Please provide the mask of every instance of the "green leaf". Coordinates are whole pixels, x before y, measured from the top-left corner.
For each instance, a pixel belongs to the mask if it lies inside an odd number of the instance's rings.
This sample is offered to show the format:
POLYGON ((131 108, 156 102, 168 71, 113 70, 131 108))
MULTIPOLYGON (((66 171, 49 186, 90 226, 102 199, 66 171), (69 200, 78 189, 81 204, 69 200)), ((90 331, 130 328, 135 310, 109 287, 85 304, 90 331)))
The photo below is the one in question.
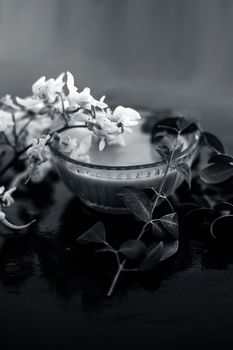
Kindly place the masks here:
POLYGON ((203 140, 205 145, 215 152, 220 153, 225 153, 225 150, 223 145, 219 139, 214 135, 210 133, 206 132, 203 132, 202 135, 203 140))
POLYGON ((176 148, 174 152, 174 159, 178 158, 181 154, 182 152, 182 148, 183 150, 184 144, 182 143, 180 144, 176 147, 176 148))
POLYGON ((150 221, 151 217, 151 212, 152 208, 151 203, 147 195, 143 191, 133 187, 125 187, 121 189, 121 190, 118 194, 118 195, 123 202, 126 207, 140 220, 144 222, 150 221))
POLYGON ((172 127, 178 129, 178 122, 180 118, 181 117, 177 117, 173 116, 175 117, 170 117, 162 118, 155 124, 154 128, 165 126, 172 127))
POLYGON ((154 140, 154 138, 156 134, 161 132, 162 131, 167 133, 165 134, 170 134, 177 135, 178 131, 178 129, 177 120, 180 118, 172 117, 166 117, 168 118, 163 118, 157 121, 154 125, 152 129, 152 143, 154 140))
POLYGON ((174 241, 168 242, 164 244, 162 252, 162 255, 160 261, 162 261, 166 259, 167 259, 175 254, 178 250, 179 243, 178 240, 176 240, 174 241))
POLYGON ((164 240, 165 236, 166 238, 166 233, 163 231, 165 231, 163 226, 162 226, 160 222, 156 221, 152 223, 152 236, 155 241, 159 241, 164 240))
POLYGON ((180 134, 182 135, 190 133, 192 133, 198 130, 198 127, 196 123, 192 122, 191 123, 187 123, 187 125, 185 125, 182 129, 180 134))
POLYGON ((148 271, 153 269, 160 261, 162 256, 163 248, 164 245, 163 242, 159 242, 161 243, 155 244, 153 243, 148 249, 146 258, 144 260, 140 266, 139 269, 141 271, 148 271))
POLYGON ((207 183, 214 184, 219 183, 225 181, 233 176, 233 165, 226 163, 215 163, 201 170, 200 175, 201 179, 207 183))
POLYGON ((202 226, 207 224, 209 226, 212 221, 217 218, 218 215, 217 214, 213 209, 207 208, 196 208, 189 211, 189 212, 185 214, 182 220, 183 224, 186 223, 187 223, 187 230, 190 226, 191 230, 195 229, 195 230, 199 228, 202 224, 202 226))
POLYGON ((177 215, 176 213, 173 213, 165 215, 163 217, 159 219, 164 228, 177 240, 179 236, 178 223, 177 215))
POLYGON ((233 214, 233 204, 232 204, 228 202, 218 202, 220 203, 216 203, 214 207, 213 208, 213 209, 221 214, 222 215, 220 216, 225 215, 233 214))
POLYGON ((229 156, 230 155, 220 154, 216 154, 209 158, 208 163, 233 163, 233 157, 229 156))
POLYGON ((157 153, 160 155, 162 161, 167 161, 169 159, 171 151, 170 150, 168 146, 164 144, 165 145, 158 145, 156 148, 157 153))
POLYGON ((98 249, 95 250, 95 252, 102 253, 106 252, 110 252, 115 254, 116 252, 117 251, 113 248, 106 246, 105 247, 98 249))
POLYGON ((179 171, 182 175, 184 179, 187 183, 190 189, 191 185, 192 175, 190 167, 189 168, 188 164, 184 163, 178 163, 176 166, 177 171, 179 171))
POLYGON ((210 228, 211 233, 214 238, 227 244, 228 244, 230 240, 232 244, 233 238, 232 230, 233 222, 233 215, 224 215, 214 220, 211 225, 210 228))
POLYGON ((162 132, 155 135, 153 143, 154 142, 156 144, 163 145, 167 146, 171 152, 172 149, 174 144, 174 137, 173 135, 169 135, 165 132, 166 133, 162 132))
POLYGON ((87 231, 75 240, 79 243, 85 244, 92 243, 104 243, 106 239, 105 234, 105 228, 103 223, 102 222, 98 222, 87 231))
POLYGON ((128 240, 122 244, 119 250, 119 252, 120 252, 126 256, 128 258, 132 260, 137 260, 143 257, 146 253, 147 248, 145 244, 142 242, 138 240, 128 240))

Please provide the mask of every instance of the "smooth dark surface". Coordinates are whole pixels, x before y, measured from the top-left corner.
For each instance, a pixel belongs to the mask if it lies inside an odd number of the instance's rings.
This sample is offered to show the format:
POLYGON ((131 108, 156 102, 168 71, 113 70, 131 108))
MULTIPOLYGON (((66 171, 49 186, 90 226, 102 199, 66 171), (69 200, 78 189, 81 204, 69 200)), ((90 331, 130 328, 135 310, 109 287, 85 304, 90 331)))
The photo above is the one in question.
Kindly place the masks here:
MULTIPOLYGON (((182 226, 179 251, 176 256, 149 273, 141 274, 123 274, 112 297, 105 297, 115 270, 114 261, 109 257, 104 257, 76 244, 74 239, 99 220, 103 220, 106 226, 108 239, 116 248, 126 237, 133 238, 140 228, 140 223, 127 216, 115 216, 101 215, 82 206, 77 198, 73 197, 53 173, 45 182, 37 186, 29 183, 16 193, 16 204, 8 210, 8 217, 15 221, 20 222, 36 217, 37 221, 30 230, 23 233, 15 234, 1 226, 0 273, 0 340, 2 349, 92 349, 96 348, 111 349, 131 348, 136 349, 198 349, 230 349, 233 345, 232 325, 233 311, 232 295, 233 291, 233 257, 229 243, 228 257, 222 250, 210 245, 206 232, 202 225, 196 232, 192 223, 182 226)), ((178 205, 179 201, 190 202, 191 194, 184 185, 172 199, 178 208, 181 219, 183 207, 178 205)), ((231 198, 232 184, 212 188, 213 199, 231 198)), ((193 192, 203 200, 205 194, 196 182, 193 182, 193 192)))

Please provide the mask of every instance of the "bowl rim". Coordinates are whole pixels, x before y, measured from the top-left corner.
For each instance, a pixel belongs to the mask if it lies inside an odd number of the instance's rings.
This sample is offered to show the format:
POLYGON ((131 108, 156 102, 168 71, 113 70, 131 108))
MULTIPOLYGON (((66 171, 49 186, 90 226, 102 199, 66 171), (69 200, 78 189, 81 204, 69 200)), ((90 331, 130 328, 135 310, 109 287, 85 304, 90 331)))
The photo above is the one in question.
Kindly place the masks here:
MULTIPOLYGON (((53 153, 58 157, 68 162, 82 167, 87 168, 106 170, 132 170, 149 168, 153 168, 161 166, 166 165, 166 161, 158 161, 150 163, 134 165, 121 165, 123 166, 117 165, 116 166, 110 165, 103 165, 84 162, 71 158, 63 153, 57 149, 51 144, 49 144, 49 146, 52 152, 53 153)), ((188 146, 180 153, 179 157, 174 158, 177 160, 181 159, 187 155, 195 151, 198 145, 200 137, 200 131, 196 131, 194 132, 183 136, 187 136, 190 138, 188 146)))

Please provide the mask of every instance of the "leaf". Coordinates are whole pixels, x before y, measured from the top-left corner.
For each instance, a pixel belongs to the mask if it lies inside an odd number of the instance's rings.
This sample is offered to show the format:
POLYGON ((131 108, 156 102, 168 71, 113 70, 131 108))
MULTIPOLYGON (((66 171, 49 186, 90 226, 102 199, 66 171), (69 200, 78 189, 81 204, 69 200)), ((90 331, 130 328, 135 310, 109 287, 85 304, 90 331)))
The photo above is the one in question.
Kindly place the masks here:
POLYGON ((146 253, 147 248, 145 244, 142 242, 138 240, 128 240, 122 244, 119 250, 119 252, 120 252, 126 256, 128 258, 133 260, 137 260, 143 257, 146 253))
POLYGON ((166 259, 167 259, 175 254, 178 250, 179 243, 178 240, 176 240, 174 241, 168 242, 164 244, 162 252, 162 255, 160 261, 162 261, 166 259))
POLYGON ((233 215, 224 215, 214 220, 211 225, 210 230, 213 237, 218 240, 221 241, 226 244, 229 243, 229 240, 232 244, 233 240, 233 233, 232 229, 233 223, 233 215))
POLYGON ((105 139, 103 138, 101 138, 99 145, 99 150, 102 152, 105 147, 105 139))
POLYGON ((176 213, 173 213, 165 215, 163 217, 159 219, 164 228, 176 239, 178 239, 179 235, 178 226, 178 222, 177 215, 176 213))
POLYGON ((91 147, 92 139, 92 134, 85 136, 82 140, 79 147, 79 155, 82 155, 89 151, 90 147, 91 147))
POLYGON ((166 235, 164 231, 165 231, 163 227, 160 222, 156 221, 152 223, 152 236, 155 241, 160 241, 164 239, 166 235))
POLYGON ((209 158, 208 163, 233 163, 233 157, 229 156, 230 155, 220 154, 216 154, 209 158))
POLYGON ((116 250, 115 249, 108 246, 105 246, 105 247, 98 249, 95 250, 95 252, 102 253, 106 252, 110 252, 115 254, 116 252, 116 250))
POLYGON ((225 153, 225 150, 223 145, 219 139, 214 135, 210 133, 206 132, 203 132, 202 135, 203 140, 206 146, 207 146, 212 150, 215 152, 220 153, 225 153))
POLYGON ((201 179, 207 183, 214 184, 219 183, 225 181, 233 176, 233 165, 226 163, 215 163, 201 170, 200 175, 201 179))
POLYGON ((159 145, 164 145, 168 147, 170 151, 170 153, 172 149, 174 144, 174 136, 172 135, 167 135, 169 134, 162 132, 164 133, 160 133, 156 134, 153 140, 154 143, 159 145))
POLYGON ((180 144, 176 147, 176 148, 174 152, 174 157, 173 155, 174 159, 175 159, 179 157, 181 153, 184 146, 184 144, 182 143, 180 144))
POLYGON ((185 125, 182 129, 180 133, 182 135, 190 133, 192 133, 198 130, 198 127, 196 123, 192 122, 190 124, 189 122, 186 126, 185 125))
POLYGON ((178 122, 180 118, 181 117, 166 117, 168 118, 163 118, 158 121, 155 125, 154 127, 157 128, 155 127, 162 126, 167 126, 175 128, 179 127, 178 126, 178 122))
POLYGON ((181 229, 184 235, 191 237, 202 241, 210 238, 210 226, 214 219, 215 220, 218 216, 218 214, 213 209, 207 208, 197 208, 191 210, 183 216, 181 229))
POLYGON ((147 195, 141 190, 137 189, 133 187, 125 187, 121 189, 121 190, 118 194, 118 195, 123 202, 126 207, 139 219, 144 222, 150 221, 151 217, 151 209, 152 211, 151 203, 147 195))
POLYGON ((184 179, 187 183, 190 189, 191 185, 192 175, 190 167, 189 168, 188 164, 184 163, 179 163, 176 165, 176 169, 181 173, 184 178, 184 179))
POLYGON ((148 249, 147 255, 143 262, 142 263, 139 268, 140 271, 148 271, 153 269, 160 261, 162 256, 163 248, 164 245, 163 242, 159 242, 161 243, 155 244, 153 243, 148 249))
POLYGON ((157 125, 156 130, 157 128, 157 133, 158 131, 160 132, 162 131, 167 133, 168 134, 177 135, 178 131, 177 127, 168 126, 162 125, 157 125))
POLYGON ((232 204, 228 202, 220 202, 214 205, 213 209, 221 214, 221 216, 226 215, 233 214, 233 204, 232 204))
POLYGON ((94 243, 104 243, 106 239, 105 236, 105 228, 103 223, 102 222, 98 222, 87 231, 75 240, 78 242, 83 244, 94 243))
POLYGON ((191 225, 198 224, 196 225, 203 223, 204 221, 209 223, 211 221, 216 218, 217 215, 213 209, 207 208, 196 208, 191 210, 187 213, 186 214, 183 219, 187 220, 191 225))
POLYGON ((160 156, 163 161, 167 161, 170 156, 171 151, 170 150, 168 146, 166 145, 160 145, 156 147, 156 150, 157 152, 160 156))

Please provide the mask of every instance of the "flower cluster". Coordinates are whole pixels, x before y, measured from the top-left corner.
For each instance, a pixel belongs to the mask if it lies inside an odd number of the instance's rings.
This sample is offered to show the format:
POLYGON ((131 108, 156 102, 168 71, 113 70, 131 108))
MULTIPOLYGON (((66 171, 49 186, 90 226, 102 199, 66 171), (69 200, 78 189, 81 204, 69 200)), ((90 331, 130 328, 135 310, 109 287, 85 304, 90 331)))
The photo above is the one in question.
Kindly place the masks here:
POLYGON ((29 161, 29 177, 30 179, 31 177, 34 182, 38 182, 44 178, 48 173, 52 166, 50 159, 51 157, 49 147, 47 144, 50 138, 49 134, 45 137, 43 137, 38 140, 39 139, 34 139, 32 145, 27 151, 27 153, 29 161))
POLYGON ((52 140, 60 151, 72 158, 87 162, 89 161, 88 152, 92 144, 93 138, 97 143, 100 151, 103 151, 106 145, 120 145, 124 147, 125 143, 122 133, 132 131, 130 128, 138 123, 140 116, 138 112, 130 108, 119 106, 112 110, 108 106, 105 101, 105 95, 98 99, 93 97, 88 86, 81 90, 76 87, 73 75, 69 72, 60 74, 56 79, 48 79, 44 76, 38 79, 32 86, 32 94, 24 98, 18 97, 13 100, 9 94, 0 100, 0 144, 10 146, 13 150, 16 156, 23 154, 26 150, 29 176, 35 182, 42 180, 48 173, 51 168, 50 154, 48 144, 48 140, 52 140), (70 128, 80 126, 80 124, 89 130, 87 136, 80 140, 67 137, 60 136, 60 140, 56 142, 55 134, 70 128))
MULTIPOLYGON (((108 145, 117 144, 124 145, 124 141, 121 134, 125 131, 132 131, 127 127, 136 125, 140 117, 138 112, 130 108, 118 106, 113 112, 104 101, 106 96, 102 96, 99 100, 93 97, 89 88, 85 88, 81 91, 75 86, 74 77, 69 71, 66 75, 66 82, 64 82, 64 72, 55 79, 50 79, 46 80, 46 77, 42 77, 33 84, 32 89, 33 95, 24 99, 16 98, 17 102, 26 109, 35 111, 40 105, 42 111, 47 110, 53 118, 53 128, 55 124, 57 129, 63 125, 69 125, 82 122, 86 124, 87 127, 99 141, 99 148, 101 152, 107 143, 108 145)), ((81 155, 77 151, 75 155, 81 155)))
POLYGON ((12 194, 16 189, 16 187, 14 187, 6 191, 5 187, 3 186, 1 186, 0 189, 0 202, 1 206, 5 207, 9 206, 14 203, 14 198, 13 200, 12 194))
POLYGON ((8 190, 6 190, 4 186, 0 186, 0 222, 5 226, 11 229, 16 230, 20 230, 29 227, 35 220, 32 221, 24 225, 17 225, 13 224, 6 218, 6 214, 3 212, 3 208, 6 207, 8 207, 14 203, 14 198, 13 200, 12 194, 16 189, 16 187, 13 187, 8 190))

